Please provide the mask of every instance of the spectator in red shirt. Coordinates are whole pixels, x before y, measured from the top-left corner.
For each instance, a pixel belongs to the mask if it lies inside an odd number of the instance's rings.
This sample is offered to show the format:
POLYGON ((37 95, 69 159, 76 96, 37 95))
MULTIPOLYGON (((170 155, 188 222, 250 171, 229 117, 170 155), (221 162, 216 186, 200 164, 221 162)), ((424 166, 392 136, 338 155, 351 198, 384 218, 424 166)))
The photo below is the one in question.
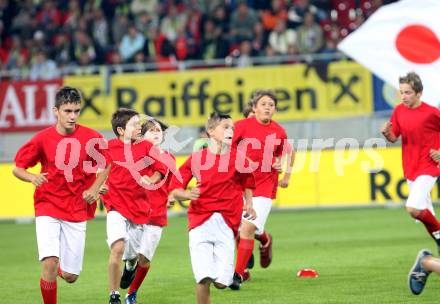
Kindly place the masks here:
POLYGON ((427 104, 421 100, 423 89, 423 85, 420 77, 415 73, 411 72, 404 76, 399 78, 400 90, 402 103, 395 108, 391 117, 390 121, 385 123, 381 131, 387 140, 393 143, 400 137, 402 138, 402 162, 404 174, 409 186, 409 195, 406 204, 406 210, 412 217, 422 222, 429 234, 435 241, 440 252, 440 223, 435 216, 430 193, 440 174, 439 162, 440 158, 440 110, 427 104))
POLYGON ((99 190, 108 175, 109 168, 107 161, 106 152, 101 150, 106 146, 106 142, 98 132, 76 123, 80 113, 81 95, 77 89, 69 87, 63 87, 57 92, 53 111, 57 119, 56 125, 43 130, 38 133, 17 152, 13 174, 20 180, 32 183, 36 188, 34 196, 34 202, 36 221, 36 232, 39 256, 42 266, 40 286, 44 304, 55 304, 57 300, 57 274, 67 282, 72 283, 76 281, 82 268, 85 242, 86 221, 94 217, 99 190), (41 162, 41 170, 39 174, 30 173, 27 169, 36 165, 41 162), (98 169, 102 169, 100 173, 96 174, 98 169))

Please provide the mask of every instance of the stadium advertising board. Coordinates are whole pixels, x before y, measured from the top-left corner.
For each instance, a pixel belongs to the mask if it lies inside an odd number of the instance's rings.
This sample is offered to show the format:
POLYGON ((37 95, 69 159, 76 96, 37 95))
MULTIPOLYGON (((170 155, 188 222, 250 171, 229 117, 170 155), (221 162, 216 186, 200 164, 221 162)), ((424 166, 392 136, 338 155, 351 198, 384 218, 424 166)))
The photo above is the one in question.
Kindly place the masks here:
POLYGON ((50 125, 55 121, 51 111, 57 90, 62 84, 80 88, 84 101, 80 122, 90 127, 102 130, 110 129, 110 115, 118 107, 131 107, 142 113, 160 118, 171 124, 182 126, 195 125, 203 125, 208 114, 213 111, 217 111, 230 114, 235 119, 240 117, 244 106, 253 92, 260 88, 274 88, 279 100, 277 120, 282 121, 326 118, 368 114, 373 110, 371 74, 364 68, 353 62, 335 62, 337 63, 307 65, 303 64, 255 67, 240 69, 221 69, 178 72, 144 73, 114 75, 109 77, 93 76, 70 76, 56 81, 27 81, 5 82, 0 84, 0 130, 5 132, 14 131, 35 131, 50 125))
POLYGON ((0 132, 33 131, 41 129, 55 123, 56 121, 55 117, 52 113, 52 108, 55 101, 55 93, 62 84, 63 81, 61 79, 50 81, 28 81, 0 82, 0 132))
POLYGON ((339 62, 332 64, 312 67, 302 64, 270 67, 270 66, 239 69, 226 69, 148 74, 115 75, 112 79, 113 97, 119 107, 130 107, 148 115, 161 118, 168 123, 182 126, 187 125, 203 125, 210 112, 215 111, 229 114, 235 119, 242 117, 242 111, 250 96, 256 89, 271 88, 276 92, 279 102, 276 117, 279 121, 337 117, 370 113, 372 109, 372 93, 371 74, 356 63, 348 62, 339 62))
MULTIPOLYGON (((273 205, 280 208, 299 208, 345 206, 353 206, 378 205, 386 203, 398 203, 404 201, 408 194, 408 188, 401 169, 401 153, 400 148, 387 148, 383 149, 360 150, 354 151, 333 150, 298 152, 289 187, 285 189, 278 188, 278 196, 273 205)), ((6 174, 0 174, 0 182, 9 186, 3 192, 5 204, 0 204, 0 218, 26 217, 33 216, 33 192, 34 188, 31 184, 23 183, 12 176, 12 164, 0 164, 0 170, 6 174)), ((433 202, 440 200, 440 182, 433 190, 433 202)), ((181 210, 189 203, 183 201, 182 205, 176 204, 173 210, 181 210)), ((185 161, 186 157, 182 156, 176 158, 178 167, 185 161)), ((32 172, 38 172, 38 168, 34 168, 32 172)), ((97 212, 104 213, 103 208, 97 212)))

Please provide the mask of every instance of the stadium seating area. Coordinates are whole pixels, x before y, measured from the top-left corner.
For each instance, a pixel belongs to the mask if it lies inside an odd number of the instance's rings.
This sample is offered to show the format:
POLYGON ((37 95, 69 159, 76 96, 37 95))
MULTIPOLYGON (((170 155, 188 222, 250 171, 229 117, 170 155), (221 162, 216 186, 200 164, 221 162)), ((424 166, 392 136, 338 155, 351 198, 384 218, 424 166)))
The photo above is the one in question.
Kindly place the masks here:
POLYGON ((337 42, 354 30, 380 6, 393 1, 371 0, 252 0, 245 1, 233 0, 74 0, 24 1, 0 0, 0 70, 20 70, 14 78, 51 79, 59 75, 59 68, 108 64, 173 62, 192 59, 210 60, 231 56, 236 59, 238 67, 252 65, 250 58, 257 56, 269 56, 335 52, 337 42))

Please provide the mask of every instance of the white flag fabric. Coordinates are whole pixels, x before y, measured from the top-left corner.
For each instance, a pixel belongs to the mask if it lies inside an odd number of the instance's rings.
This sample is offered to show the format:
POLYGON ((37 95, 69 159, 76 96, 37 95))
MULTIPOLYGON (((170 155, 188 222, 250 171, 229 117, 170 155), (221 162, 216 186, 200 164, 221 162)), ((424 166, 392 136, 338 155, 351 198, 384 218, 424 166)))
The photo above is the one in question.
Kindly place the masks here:
POLYGON ((379 9, 358 29, 349 35, 338 45, 338 49, 364 66, 382 79, 398 89, 398 77, 405 75, 408 71, 413 71, 419 74, 425 87, 421 100, 438 107, 440 103, 440 0, 401 0, 401 1, 384 6, 379 9))

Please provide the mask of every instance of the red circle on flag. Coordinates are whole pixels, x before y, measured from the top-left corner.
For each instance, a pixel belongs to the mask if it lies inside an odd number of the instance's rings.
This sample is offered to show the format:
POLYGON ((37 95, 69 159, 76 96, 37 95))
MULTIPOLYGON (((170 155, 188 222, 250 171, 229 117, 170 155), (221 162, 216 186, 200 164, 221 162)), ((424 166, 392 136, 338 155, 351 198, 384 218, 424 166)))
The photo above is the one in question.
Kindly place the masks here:
POLYGON ((398 52, 406 59, 414 63, 423 64, 429 64, 437 60, 440 56, 440 41, 434 32, 428 27, 421 25, 410 25, 402 29, 398 34, 395 42, 398 52))

